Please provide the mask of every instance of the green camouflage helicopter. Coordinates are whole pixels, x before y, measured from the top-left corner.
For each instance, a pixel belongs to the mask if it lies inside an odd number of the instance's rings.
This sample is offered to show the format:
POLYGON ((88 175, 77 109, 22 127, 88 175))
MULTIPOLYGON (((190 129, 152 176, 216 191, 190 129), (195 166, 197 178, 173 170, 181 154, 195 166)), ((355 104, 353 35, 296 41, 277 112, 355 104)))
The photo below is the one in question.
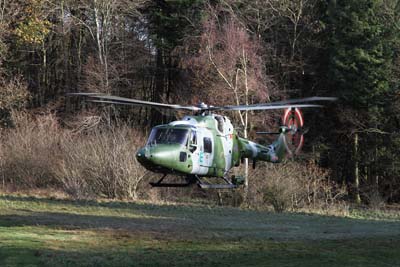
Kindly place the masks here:
POLYGON ((196 106, 186 106, 145 101, 115 96, 92 93, 76 93, 71 95, 86 96, 90 102, 142 106, 189 111, 195 114, 185 116, 180 120, 156 126, 152 129, 146 145, 136 153, 137 160, 149 171, 162 174, 161 180, 149 184, 155 187, 182 187, 196 184, 202 188, 209 188, 224 189, 235 188, 244 183, 244 178, 239 176, 228 177, 228 173, 232 168, 240 165, 244 158, 252 159, 254 169, 256 161, 265 161, 275 163, 281 162, 287 154, 292 155, 298 153, 304 141, 302 129, 304 122, 300 108, 321 107, 320 105, 310 103, 320 101, 332 101, 336 98, 328 97, 313 97, 260 104, 249 105, 209 106, 203 103, 196 106), (267 146, 255 143, 239 136, 228 117, 216 114, 213 112, 225 111, 275 110, 284 108, 283 124, 276 133, 266 132, 257 132, 261 134, 278 134, 276 141, 267 146), (164 178, 169 174, 182 176, 187 180, 183 183, 164 183, 164 178), (220 178, 223 183, 214 183, 204 182, 206 177, 220 178))

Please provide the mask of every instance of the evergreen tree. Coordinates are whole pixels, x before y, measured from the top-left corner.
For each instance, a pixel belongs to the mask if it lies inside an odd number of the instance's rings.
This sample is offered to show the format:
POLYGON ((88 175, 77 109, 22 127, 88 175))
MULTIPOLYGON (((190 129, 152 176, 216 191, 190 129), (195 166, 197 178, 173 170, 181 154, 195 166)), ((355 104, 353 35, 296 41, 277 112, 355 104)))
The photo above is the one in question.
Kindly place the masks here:
POLYGON ((387 104, 387 96, 390 91, 390 82, 393 59, 393 32, 385 24, 380 12, 382 2, 378 0, 339 0, 330 2, 329 11, 330 42, 329 53, 330 57, 328 75, 332 92, 340 97, 341 110, 338 114, 338 123, 343 124, 344 130, 349 138, 346 144, 340 138, 336 139, 337 144, 343 144, 339 148, 335 147, 342 156, 353 164, 353 168, 347 168, 352 171, 343 171, 341 175, 353 177, 356 201, 360 202, 359 187, 361 176, 367 179, 371 175, 377 177, 379 152, 385 120, 385 108, 387 104))
POLYGON ((378 11, 378 0, 340 0, 330 6, 331 29, 330 68, 330 78, 333 88, 337 89, 345 104, 353 108, 371 111, 371 109, 375 109, 382 104, 383 96, 388 92, 389 87, 390 64, 392 56, 390 44, 387 39, 388 32, 380 18, 378 11))
MULTIPOLYGON (((173 55, 173 51, 177 46, 181 45, 186 33, 195 30, 196 21, 200 18, 202 7, 204 0, 157 0, 150 2, 143 12, 147 15, 148 21, 148 25, 150 36, 154 46, 156 59, 155 66, 155 80, 153 90, 151 93, 151 100, 157 102, 168 101, 171 95, 180 95, 175 93, 180 89, 178 83, 179 83, 180 73, 178 65, 179 59, 173 55)), ((168 120, 156 110, 151 110, 151 124, 157 124, 168 120)))

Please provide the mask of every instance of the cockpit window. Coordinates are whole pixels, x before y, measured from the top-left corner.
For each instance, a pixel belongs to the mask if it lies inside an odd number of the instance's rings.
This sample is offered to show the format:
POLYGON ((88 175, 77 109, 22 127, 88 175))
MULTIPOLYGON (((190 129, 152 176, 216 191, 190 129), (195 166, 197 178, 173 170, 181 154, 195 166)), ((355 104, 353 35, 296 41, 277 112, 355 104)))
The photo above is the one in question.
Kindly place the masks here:
POLYGON ((177 144, 186 145, 187 143, 188 136, 189 130, 187 129, 162 128, 153 128, 150 135, 148 140, 147 145, 160 144, 177 144))

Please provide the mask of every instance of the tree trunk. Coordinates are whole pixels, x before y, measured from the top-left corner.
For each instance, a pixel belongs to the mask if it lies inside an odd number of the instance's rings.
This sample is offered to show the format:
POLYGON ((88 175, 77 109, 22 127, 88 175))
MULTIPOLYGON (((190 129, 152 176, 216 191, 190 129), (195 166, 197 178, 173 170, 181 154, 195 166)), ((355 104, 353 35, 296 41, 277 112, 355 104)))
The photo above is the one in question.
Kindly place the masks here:
MULTIPOLYGON (((163 55, 164 53, 163 49, 158 48, 160 49, 157 49, 156 62, 155 83, 154 92, 151 100, 155 102, 160 102, 162 101, 162 97, 164 93, 164 80, 165 76, 163 55)), ((151 109, 151 124, 154 125, 164 122, 163 121, 162 113, 159 110, 155 109, 151 109)))
POLYGON ((359 204, 361 203, 360 190, 359 186, 360 184, 359 169, 358 150, 359 146, 358 133, 355 133, 354 136, 354 173, 355 191, 355 201, 358 205, 359 204))

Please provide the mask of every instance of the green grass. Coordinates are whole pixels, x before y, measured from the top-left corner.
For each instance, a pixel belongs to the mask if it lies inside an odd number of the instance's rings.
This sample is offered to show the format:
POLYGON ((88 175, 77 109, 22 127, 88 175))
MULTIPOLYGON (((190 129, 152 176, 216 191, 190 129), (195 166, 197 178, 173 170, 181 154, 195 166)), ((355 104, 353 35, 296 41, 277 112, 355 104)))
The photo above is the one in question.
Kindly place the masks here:
POLYGON ((87 201, 83 202, 9 195, 0 195, 0 266, 325 266, 400 266, 400 216, 395 212, 352 211, 351 216, 346 218, 294 213, 277 214, 273 213, 202 205, 157 205, 144 203, 107 202, 87 201))

